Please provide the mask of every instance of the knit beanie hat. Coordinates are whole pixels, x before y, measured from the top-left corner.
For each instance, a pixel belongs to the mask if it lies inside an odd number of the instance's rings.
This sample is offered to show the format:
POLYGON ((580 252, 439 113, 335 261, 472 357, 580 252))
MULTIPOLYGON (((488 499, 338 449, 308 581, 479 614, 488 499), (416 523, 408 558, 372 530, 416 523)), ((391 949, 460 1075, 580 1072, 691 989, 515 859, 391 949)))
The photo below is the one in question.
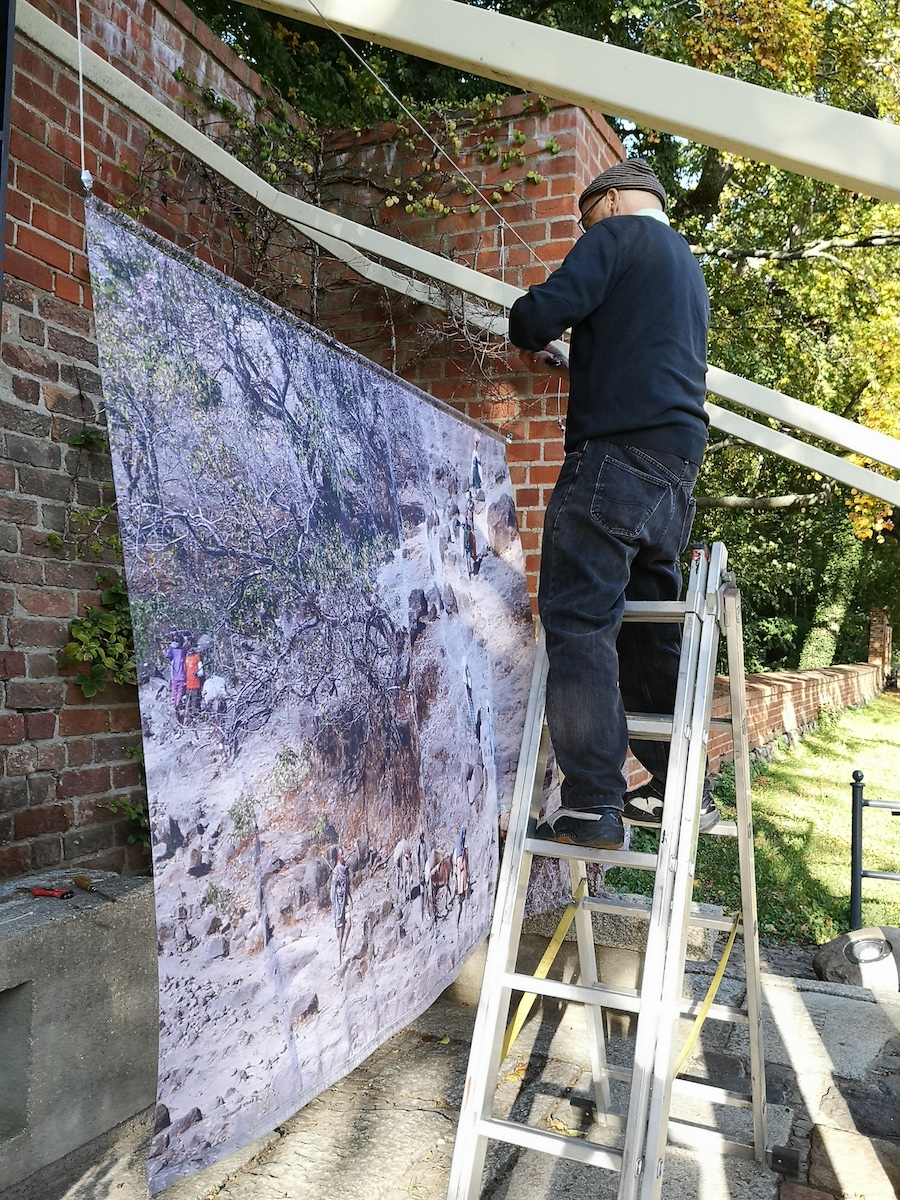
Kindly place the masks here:
POLYGON ((579 198, 579 207, 583 213, 588 201, 598 201, 605 193, 614 188, 618 190, 642 190, 653 194, 659 199, 664 211, 667 203, 666 192, 646 160, 640 157, 634 157, 626 160, 606 170, 589 184, 579 198))

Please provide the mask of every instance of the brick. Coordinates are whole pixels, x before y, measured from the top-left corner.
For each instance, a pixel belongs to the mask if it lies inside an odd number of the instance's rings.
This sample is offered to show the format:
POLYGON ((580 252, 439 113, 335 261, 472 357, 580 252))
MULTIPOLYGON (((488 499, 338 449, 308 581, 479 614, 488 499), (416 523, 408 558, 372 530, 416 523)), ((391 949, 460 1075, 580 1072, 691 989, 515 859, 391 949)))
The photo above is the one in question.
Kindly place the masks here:
POLYGON ((30 740, 52 739, 56 734, 56 714, 52 712, 29 712, 24 715, 26 735, 30 740))
POLYGON ((31 228, 19 225, 17 229, 15 247, 22 253, 59 270, 72 274, 72 254, 68 248, 31 228))
POLYGON ((25 723, 23 715, 16 715, 10 716, 0 716, 0 745, 16 745, 25 739, 25 723))
POLYGON ((36 771, 28 776, 28 789, 30 806, 45 806, 54 803, 57 797, 56 775, 51 773, 41 773, 36 771))
POLYGON ((30 108, 46 117, 57 125, 64 125, 67 115, 66 106, 52 92, 35 81, 20 75, 17 80, 16 93, 17 99, 30 108))
POLYGON ((21 224, 27 225, 31 223, 32 204, 30 199, 11 187, 8 187, 6 199, 7 207, 7 218, 21 224))
POLYGON ((98 564, 55 560, 46 562, 44 566, 44 579, 47 584, 53 586, 70 587, 75 589, 97 591, 97 577, 103 568, 98 564))
POLYGON ((85 234, 82 226, 65 216, 41 205, 34 203, 32 211, 32 226, 46 233, 58 241, 79 250, 83 247, 85 234))
POLYGON ((12 388, 14 396, 18 399, 26 403, 36 405, 40 399, 40 384, 37 380, 20 377, 14 377, 12 381, 12 388))
POLYGON ((26 874, 31 866, 31 855, 29 846, 14 846, 4 849, 0 849, 0 879, 11 879, 26 874))
POLYGON ((9 621, 9 642, 12 647, 46 647, 61 648, 67 641, 68 626, 66 622, 46 619, 28 618, 16 618, 9 621))
POLYGON ((29 650, 26 655, 27 668, 26 673, 29 679, 57 679, 61 673, 57 650, 29 650))
POLYGON ((72 488, 72 480, 70 476, 43 468, 24 466, 19 469, 20 490, 30 496, 63 501, 70 501, 72 488))
MULTIPOLYGON (((27 161, 16 164, 16 186, 24 194, 41 206, 67 217, 70 213, 72 195, 59 178, 50 178, 36 170, 27 161)), ((43 137, 41 141, 42 146, 47 144, 43 137)))
POLYGON ((5 772, 8 777, 27 775, 36 769, 37 755, 35 748, 28 742, 9 748, 5 753, 5 772))
POLYGON ((85 855, 112 848, 115 843, 115 824, 98 823, 90 826, 81 826, 71 830, 63 835, 63 855, 66 860, 76 859, 85 855))
POLYGON ((61 770, 65 765, 65 743, 53 741, 36 744, 37 755, 36 770, 61 770))
POLYGON ((135 761, 112 767, 111 776, 113 789, 133 789, 139 787, 141 783, 139 766, 135 761))
POLYGON ((72 826, 73 809, 71 804, 56 804, 54 805, 31 808, 17 812, 14 817, 14 836, 17 840, 57 832, 63 832, 72 826))
POLYGON ((59 777, 58 788, 58 795, 62 798, 66 798, 102 794, 108 792, 110 787, 110 771, 108 766, 92 766, 62 771, 59 777))
MULTIPOLYGON (((40 113, 35 112, 24 105, 14 95, 11 100, 10 109, 10 117, 11 127, 17 130, 26 137, 31 139, 39 145, 44 145, 47 137, 47 125, 40 113)), ((22 165, 20 161, 16 165, 16 174, 22 169, 22 165)), ((12 176, 13 163, 10 161, 10 176, 12 176)))
POLYGON ((29 313, 34 312, 34 301, 35 297, 33 289, 20 281, 12 278, 8 279, 4 278, 3 301, 4 306, 13 306, 24 310, 29 313))
POLYGON ((7 245, 4 254, 4 282, 8 276, 24 281, 49 292, 53 286, 53 272, 42 260, 33 258, 7 245))
POLYGON ((2 359, 11 369, 22 371, 28 374, 42 378, 55 381, 59 378, 59 366, 56 361, 40 350, 11 342, 5 342, 2 348, 2 359))
POLYGON ((0 680, 8 680, 17 676, 24 676, 26 660, 24 654, 20 652, 4 651, 0 651, 0 680))
MULTIPOLYGON (((40 513, 37 520, 37 527, 24 527, 20 528, 21 554, 26 558, 54 558, 67 553, 66 548, 58 548, 49 544, 48 539, 48 533, 54 526, 48 522, 44 513, 40 513)), ((59 532, 63 529, 65 521, 57 523, 59 532)))
POLYGON ((38 506, 34 501, 14 496, 0 496, 0 520, 10 521, 22 526, 35 526, 38 521, 38 506))
POLYGON ((64 738, 73 735, 107 732, 109 728, 109 712, 104 708, 93 708, 66 708, 59 714, 59 735, 64 738))
MULTIPOLYGON (((0 551, 13 555, 18 554, 19 550, 19 538, 16 526, 12 524, 0 522, 0 551)), ((5 565, 0 559, 0 578, 7 578, 5 565)))
POLYGON ((62 860, 62 840, 59 835, 56 834, 33 839, 30 843, 32 860, 32 868, 36 870, 57 866, 62 860))
POLYGON ((34 346, 43 346, 46 335, 46 327, 43 322, 35 317, 21 316, 19 320, 19 336, 23 342, 29 342, 34 346))
POLYGON ((59 468, 61 461, 61 452, 60 447, 41 439, 25 437, 12 433, 7 435, 7 453, 9 458, 14 461, 45 468, 59 468))
POLYGON ((13 811, 17 809, 26 807, 28 803, 27 781, 24 777, 10 778, 0 778, 0 813, 13 811))
POLYGON ((91 738, 70 738, 66 744, 66 765, 70 767, 79 767, 89 765, 93 760, 93 750, 91 738))
POLYGON ((122 820, 121 815, 110 811, 110 804, 114 802, 108 799, 92 798, 78 803, 78 818, 77 822, 79 827, 101 823, 118 822, 122 820))
POLYGON ((89 362, 94 365, 98 365, 98 351, 96 343, 92 342, 73 333, 51 327, 48 331, 48 346, 53 350, 65 354, 82 362, 89 362))
POLYGON ((86 337, 92 337, 94 332, 94 324, 92 315, 79 307, 68 303, 63 303, 53 297, 41 297, 38 302, 38 313, 44 320, 86 337))
POLYGON ((18 582, 33 583, 40 583, 42 578, 42 563, 19 557, 8 556, 2 562, 2 572, 4 581, 14 583, 18 582))
POLYGON ((109 709, 109 731, 125 734, 140 732, 141 728, 140 712, 137 704, 109 709))
MULTIPOLYGON (((54 293, 61 301, 67 301, 73 304, 82 304, 83 289, 81 284, 63 275, 57 274, 54 283, 54 293)), ((91 307, 85 302, 85 307, 91 307)))
POLYGON ((58 617, 75 617, 75 596, 73 592, 46 587, 39 589, 21 589, 19 593, 19 601, 27 614, 35 616, 58 617))
POLYGON ((548 484, 553 485, 556 483, 559 473, 559 467, 555 465, 533 465, 528 468, 529 480, 532 484, 548 484))
POLYGON ((66 686, 65 682, 34 682, 26 680, 12 680, 7 685, 7 704, 10 709, 23 710, 44 710, 60 708, 64 701, 66 686))

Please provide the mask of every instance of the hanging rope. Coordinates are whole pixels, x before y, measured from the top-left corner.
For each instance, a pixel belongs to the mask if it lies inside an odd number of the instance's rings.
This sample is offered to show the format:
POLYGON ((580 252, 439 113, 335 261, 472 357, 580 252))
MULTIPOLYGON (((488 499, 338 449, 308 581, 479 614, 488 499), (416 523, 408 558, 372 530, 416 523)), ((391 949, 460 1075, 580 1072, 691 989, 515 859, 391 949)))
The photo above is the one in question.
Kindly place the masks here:
POLYGON ((83 54, 81 14, 81 0, 76 0, 76 32, 78 47, 78 87, 79 99, 80 143, 81 180, 86 192, 91 193, 93 186, 93 179, 86 165, 84 94, 83 54))

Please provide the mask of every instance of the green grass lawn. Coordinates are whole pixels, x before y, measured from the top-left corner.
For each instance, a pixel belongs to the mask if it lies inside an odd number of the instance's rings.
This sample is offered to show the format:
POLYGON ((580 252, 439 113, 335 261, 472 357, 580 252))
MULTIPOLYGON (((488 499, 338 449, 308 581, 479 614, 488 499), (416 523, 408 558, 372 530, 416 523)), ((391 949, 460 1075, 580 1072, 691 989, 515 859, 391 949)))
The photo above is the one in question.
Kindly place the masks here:
MULTIPOLYGON (((886 692, 864 707, 828 717, 794 749, 781 752, 772 763, 754 763, 752 805, 755 836, 757 887, 761 940, 772 943, 827 941, 848 928, 849 914, 852 771, 863 771, 866 797, 900 803, 900 693, 886 692)), ((739 902, 736 839, 710 836, 700 838, 693 898, 722 905, 734 912, 739 902)), ((900 818, 885 810, 864 810, 863 867, 870 870, 900 871, 900 818)), ((863 880, 863 924, 900 926, 900 882, 863 880)), ((647 891, 651 881, 645 873, 613 869, 607 873, 607 883, 621 891, 647 891)), ((733 771, 727 763, 717 783, 716 793, 723 819, 733 820, 733 771)), ((659 835, 643 829, 634 831, 633 849, 654 849, 659 835)))

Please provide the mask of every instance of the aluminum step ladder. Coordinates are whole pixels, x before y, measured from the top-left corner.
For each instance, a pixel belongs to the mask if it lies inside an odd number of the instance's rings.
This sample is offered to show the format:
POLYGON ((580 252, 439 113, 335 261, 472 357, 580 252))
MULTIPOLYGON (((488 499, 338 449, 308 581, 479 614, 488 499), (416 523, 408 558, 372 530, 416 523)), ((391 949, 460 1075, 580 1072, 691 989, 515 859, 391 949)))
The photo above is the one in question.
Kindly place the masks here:
POLYGON ((487 1143, 496 1140, 620 1173, 618 1200, 659 1200, 667 1142, 764 1160, 767 1139, 759 957, 740 595, 728 570, 725 546, 717 542, 710 550, 694 549, 684 601, 661 603, 627 602, 624 620, 682 623, 682 648, 673 716, 628 714, 629 739, 672 740, 658 853, 590 849, 534 839, 550 740, 544 718, 547 663, 542 634, 539 641, 486 962, 452 1164, 447 1200, 479 1200, 487 1143), (507 1017, 513 992, 549 997, 584 1006, 597 1122, 607 1129, 625 1128, 620 1147, 568 1136, 493 1115, 507 1017), (704 917, 691 902, 709 731, 729 730, 733 742, 737 821, 716 826, 713 834, 737 836, 742 907, 734 922, 704 917), (641 989, 607 986, 599 980, 591 914, 596 911, 634 913, 633 904, 588 896, 586 869, 588 862, 654 871, 653 897, 640 913, 649 921, 641 989), (518 969, 519 946, 531 866, 536 855, 567 861, 571 883, 579 966, 578 984, 539 978, 518 969), (750 1087, 744 1092, 675 1078, 679 1020, 702 1008, 713 1018, 749 1026, 750 1087), (741 1008, 707 1001, 702 1005, 681 999, 689 925, 742 932, 746 974, 746 1004, 741 1008), (697 1098, 752 1110, 752 1135, 732 1139, 714 1129, 669 1118, 673 1084, 697 1098), (627 1069, 608 1063, 602 1008, 637 1014, 633 1067, 627 1069), (710 719, 718 648, 723 632, 727 649, 732 717, 710 719), (627 1114, 612 1112, 610 1080, 630 1083, 627 1114))

